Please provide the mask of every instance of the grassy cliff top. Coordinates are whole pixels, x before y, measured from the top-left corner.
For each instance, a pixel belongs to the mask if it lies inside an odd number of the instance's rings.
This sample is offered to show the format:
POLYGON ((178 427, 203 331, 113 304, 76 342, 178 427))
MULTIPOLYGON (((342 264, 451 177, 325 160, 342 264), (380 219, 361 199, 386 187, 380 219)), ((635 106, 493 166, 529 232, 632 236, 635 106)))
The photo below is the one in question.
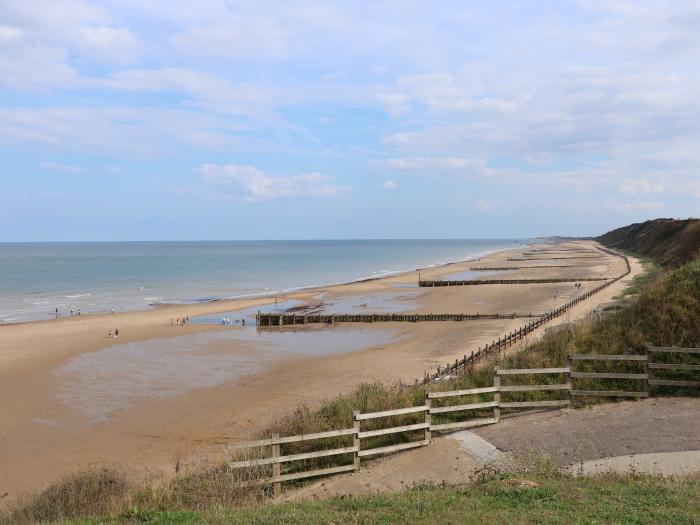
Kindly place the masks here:
POLYGON ((609 247, 626 250, 655 259, 660 265, 674 267, 679 266, 692 260, 700 255, 700 219, 688 219, 684 220, 659 218, 641 223, 637 223, 618 228, 600 236, 596 240, 609 247))

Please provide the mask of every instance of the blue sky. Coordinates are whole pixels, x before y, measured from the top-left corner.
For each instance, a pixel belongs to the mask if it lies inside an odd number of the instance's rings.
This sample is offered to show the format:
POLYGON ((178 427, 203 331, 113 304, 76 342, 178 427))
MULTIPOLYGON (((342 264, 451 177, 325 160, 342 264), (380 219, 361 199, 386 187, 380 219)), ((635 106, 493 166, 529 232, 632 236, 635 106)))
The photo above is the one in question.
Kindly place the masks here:
POLYGON ((85 0, 0 0, 0 219, 3 225, 0 241, 418 237, 519 237, 552 234, 589 235, 648 218, 698 216, 700 207, 700 1, 449 1, 295 2, 130 0, 97 2, 85 0))

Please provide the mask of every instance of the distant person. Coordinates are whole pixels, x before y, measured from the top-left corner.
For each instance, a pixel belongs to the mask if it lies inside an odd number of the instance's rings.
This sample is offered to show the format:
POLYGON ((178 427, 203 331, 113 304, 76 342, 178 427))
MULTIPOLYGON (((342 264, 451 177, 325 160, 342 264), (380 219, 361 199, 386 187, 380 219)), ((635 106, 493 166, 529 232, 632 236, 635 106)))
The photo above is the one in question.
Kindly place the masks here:
POLYGON ((242 319, 242 326, 245 326, 245 319, 242 319))
POLYGON ((108 334, 108 338, 113 338, 113 333, 111 329, 108 334))
POLYGON ((119 329, 117 329, 119 328, 115 329, 114 333, 114 337, 115 339, 119 337, 119 329))
POLYGON ((72 307, 70 310, 70 315, 73 316, 74 314, 74 310, 72 307))
POLYGON ((55 308, 55 316, 57 319, 59 315, 58 308, 55 308))
POLYGON ((78 309, 77 314, 79 317, 81 314, 81 313, 80 309, 78 309))
POLYGON ((111 308, 111 314, 114 314, 115 313, 114 308, 111 308))
POLYGON ((180 325, 180 319, 178 318, 176 318, 176 324, 179 325, 180 325))

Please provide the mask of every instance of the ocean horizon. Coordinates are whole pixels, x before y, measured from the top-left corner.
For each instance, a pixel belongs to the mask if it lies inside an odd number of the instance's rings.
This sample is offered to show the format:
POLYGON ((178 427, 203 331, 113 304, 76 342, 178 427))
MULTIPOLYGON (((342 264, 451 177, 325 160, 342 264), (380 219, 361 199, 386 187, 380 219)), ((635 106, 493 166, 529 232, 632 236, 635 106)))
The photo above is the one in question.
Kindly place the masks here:
POLYGON ((159 304, 197 303, 245 297, 271 295, 300 289, 359 281, 473 258, 528 242, 528 239, 360 239, 356 240, 214 241, 116 241, 0 243, 0 324, 53 318, 57 307, 61 316, 69 315, 71 310, 84 314, 146 309, 159 304))

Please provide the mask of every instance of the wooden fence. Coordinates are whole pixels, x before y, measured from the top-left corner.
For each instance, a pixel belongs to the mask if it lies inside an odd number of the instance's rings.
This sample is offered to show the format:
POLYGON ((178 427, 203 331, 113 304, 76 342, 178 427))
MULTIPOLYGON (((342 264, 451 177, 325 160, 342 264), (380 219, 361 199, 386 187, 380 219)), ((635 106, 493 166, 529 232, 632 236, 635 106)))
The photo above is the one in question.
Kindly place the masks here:
POLYGON ((491 320, 541 317, 542 313, 519 313, 473 314, 457 313, 427 314, 408 314, 404 313, 388 314, 300 314, 278 313, 257 313, 256 318, 257 326, 262 327, 316 324, 330 324, 356 322, 361 323, 390 322, 407 322, 468 321, 491 320))
POLYGON ((650 397, 653 386, 700 387, 700 381, 672 381, 652 378, 652 371, 673 369, 700 372, 700 365, 664 363, 655 362, 653 356, 658 353, 700 355, 699 348, 669 348, 647 345, 645 354, 619 355, 569 354, 563 367, 528 369, 510 369, 495 367, 492 386, 450 391, 426 391, 424 404, 420 405, 368 413, 353 412, 352 427, 303 435, 281 437, 277 435, 264 439, 227 445, 228 451, 254 450, 255 458, 235 460, 228 465, 233 469, 271 466, 271 474, 267 473, 247 483, 272 484, 275 496, 280 494, 281 483, 315 477, 360 470, 362 458, 394 453, 427 445, 432 441, 432 432, 446 432, 498 423, 503 409, 513 412, 523 409, 561 408, 571 406, 573 400, 583 397, 650 397), (574 387, 574 382, 583 379, 620 379, 644 382, 644 390, 579 390, 574 387), (338 446, 337 442, 329 448, 294 454, 281 454, 282 445, 314 442, 352 435, 352 445, 338 446), (320 458, 327 458, 335 456, 345 457, 343 464, 309 470, 282 473, 280 465, 320 458), (635 364, 643 369, 637 373, 630 373, 626 368, 622 371, 592 372, 574 372, 574 365, 582 362, 635 364), (394 417, 412 415, 420 418, 417 422, 373 429, 362 429, 363 422, 383 420, 394 417), (413 439, 387 446, 362 446, 371 439, 381 436, 412 433, 413 439), (538 384, 510 384, 510 378, 528 376, 558 377, 557 381, 538 384), (508 396, 536 393, 559 394, 557 398, 530 400, 514 400, 508 396), (474 396, 492 395, 491 399, 469 400, 474 396), (449 421, 439 421, 448 416, 449 421))
POLYGON ((483 279, 461 280, 418 280, 418 287, 434 287, 457 286, 467 286, 486 285, 505 284, 510 285, 529 284, 565 283, 587 281, 604 281, 608 279, 604 277, 583 277, 579 278, 533 278, 511 279, 483 279))

